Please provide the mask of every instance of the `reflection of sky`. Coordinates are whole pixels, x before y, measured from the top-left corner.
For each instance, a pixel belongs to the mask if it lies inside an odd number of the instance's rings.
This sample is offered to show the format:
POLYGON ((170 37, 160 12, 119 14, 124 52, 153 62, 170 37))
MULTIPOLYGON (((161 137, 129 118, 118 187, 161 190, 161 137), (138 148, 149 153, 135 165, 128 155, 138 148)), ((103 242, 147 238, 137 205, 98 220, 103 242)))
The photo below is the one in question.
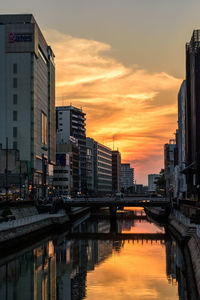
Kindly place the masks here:
POLYGON ((123 230, 123 227, 122 229, 122 233, 157 233, 164 232, 164 229, 161 227, 156 226, 155 224, 144 221, 134 220, 134 224, 135 225, 131 226, 130 230, 123 230))
MULTIPOLYGON (((150 223, 145 220, 134 220, 134 222, 132 226, 127 230, 128 229, 123 229, 123 226, 122 229, 122 233, 157 233, 164 232, 164 228, 158 226, 153 223, 150 223)), ((144 209, 140 207, 127 207, 123 210, 130 211, 135 211, 135 214, 140 215, 142 211, 144 215, 145 214, 144 209)))
POLYGON ((166 265, 165 246, 158 243, 153 242, 153 244, 140 242, 136 243, 126 241, 120 252, 113 252, 111 256, 103 263, 95 267, 95 271, 87 273, 87 300, 111 299, 120 300, 138 299, 165 300, 165 299, 172 300, 180 299, 177 297, 178 291, 177 285, 169 285, 166 274, 166 265))

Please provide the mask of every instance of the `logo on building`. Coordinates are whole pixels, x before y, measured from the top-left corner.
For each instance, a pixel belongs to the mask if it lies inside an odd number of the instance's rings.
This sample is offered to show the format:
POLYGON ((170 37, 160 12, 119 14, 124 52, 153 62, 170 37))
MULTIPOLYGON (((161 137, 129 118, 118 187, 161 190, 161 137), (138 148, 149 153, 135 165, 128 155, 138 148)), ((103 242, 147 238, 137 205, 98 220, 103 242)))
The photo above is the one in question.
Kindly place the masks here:
POLYGON ((12 32, 11 31, 8 35, 8 39, 9 43, 20 42, 31 42, 32 40, 32 35, 28 34, 16 34, 12 32))

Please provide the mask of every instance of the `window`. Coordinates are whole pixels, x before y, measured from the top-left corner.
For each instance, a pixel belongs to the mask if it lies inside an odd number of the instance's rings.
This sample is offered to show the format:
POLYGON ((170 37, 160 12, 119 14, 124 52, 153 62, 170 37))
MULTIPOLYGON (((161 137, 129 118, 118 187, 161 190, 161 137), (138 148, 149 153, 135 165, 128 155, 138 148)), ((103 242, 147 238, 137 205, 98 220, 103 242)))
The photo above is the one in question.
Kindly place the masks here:
POLYGON ((13 96, 13 104, 17 105, 15 104, 17 104, 18 96, 19 95, 15 94, 13 96))
POLYGON ((63 112, 59 112, 60 116, 62 113, 63 112))
POLYGON ((47 117, 42 111, 42 116, 41 114, 42 120, 42 124, 41 133, 42 133, 41 135, 42 139, 42 143, 43 145, 47 145, 47 117))
POLYGON ((13 65, 13 74, 17 74, 17 64, 15 62, 13 65))
POLYGON ((17 136, 17 127, 13 127, 13 137, 16 138, 17 136))
POLYGON ((13 88, 17 88, 17 78, 13 78, 13 88))
POLYGON ((13 121, 17 121, 17 111, 13 111, 13 121))
POLYGON ((17 150, 17 142, 15 140, 13 143, 13 149, 17 150))

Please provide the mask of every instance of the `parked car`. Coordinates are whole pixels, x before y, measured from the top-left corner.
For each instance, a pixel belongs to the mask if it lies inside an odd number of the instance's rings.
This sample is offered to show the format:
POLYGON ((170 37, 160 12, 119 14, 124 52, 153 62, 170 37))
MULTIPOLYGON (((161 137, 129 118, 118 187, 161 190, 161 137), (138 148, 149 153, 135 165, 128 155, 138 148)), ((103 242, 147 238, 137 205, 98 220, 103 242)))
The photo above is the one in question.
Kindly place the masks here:
POLYGON ((64 195, 63 194, 62 199, 64 203, 71 202, 72 200, 71 196, 69 195, 64 195))
POLYGON ((115 194, 115 200, 120 200, 124 198, 123 194, 119 192, 115 194))

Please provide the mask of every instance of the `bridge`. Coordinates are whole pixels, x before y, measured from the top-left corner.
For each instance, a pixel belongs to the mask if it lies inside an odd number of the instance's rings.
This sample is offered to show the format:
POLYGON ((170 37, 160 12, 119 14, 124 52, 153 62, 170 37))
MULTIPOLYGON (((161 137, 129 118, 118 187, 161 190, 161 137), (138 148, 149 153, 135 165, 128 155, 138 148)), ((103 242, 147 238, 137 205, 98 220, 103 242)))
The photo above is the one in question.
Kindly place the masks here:
POLYGON ((113 198, 78 198, 66 201, 65 202, 64 204, 65 208, 74 207, 107 207, 111 208, 122 207, 170 207, 170 202, 168 199, 162 198, 153 198, 147 197, 149 198, 141 197, 127 197, 119 199, 113 198))
POLYGON ((163 241, 167 239, 169 237, 164 233, 115 233, 117 232, 109 233, 102 233, 94 232, 96 233, 86 232, 81 232, 83 233, 78 232, 76 233, 71 233, 66 237, 69 239, 88 240, 134 240, 139 241, 137 240, 156 241, 161 240, 163 241))

